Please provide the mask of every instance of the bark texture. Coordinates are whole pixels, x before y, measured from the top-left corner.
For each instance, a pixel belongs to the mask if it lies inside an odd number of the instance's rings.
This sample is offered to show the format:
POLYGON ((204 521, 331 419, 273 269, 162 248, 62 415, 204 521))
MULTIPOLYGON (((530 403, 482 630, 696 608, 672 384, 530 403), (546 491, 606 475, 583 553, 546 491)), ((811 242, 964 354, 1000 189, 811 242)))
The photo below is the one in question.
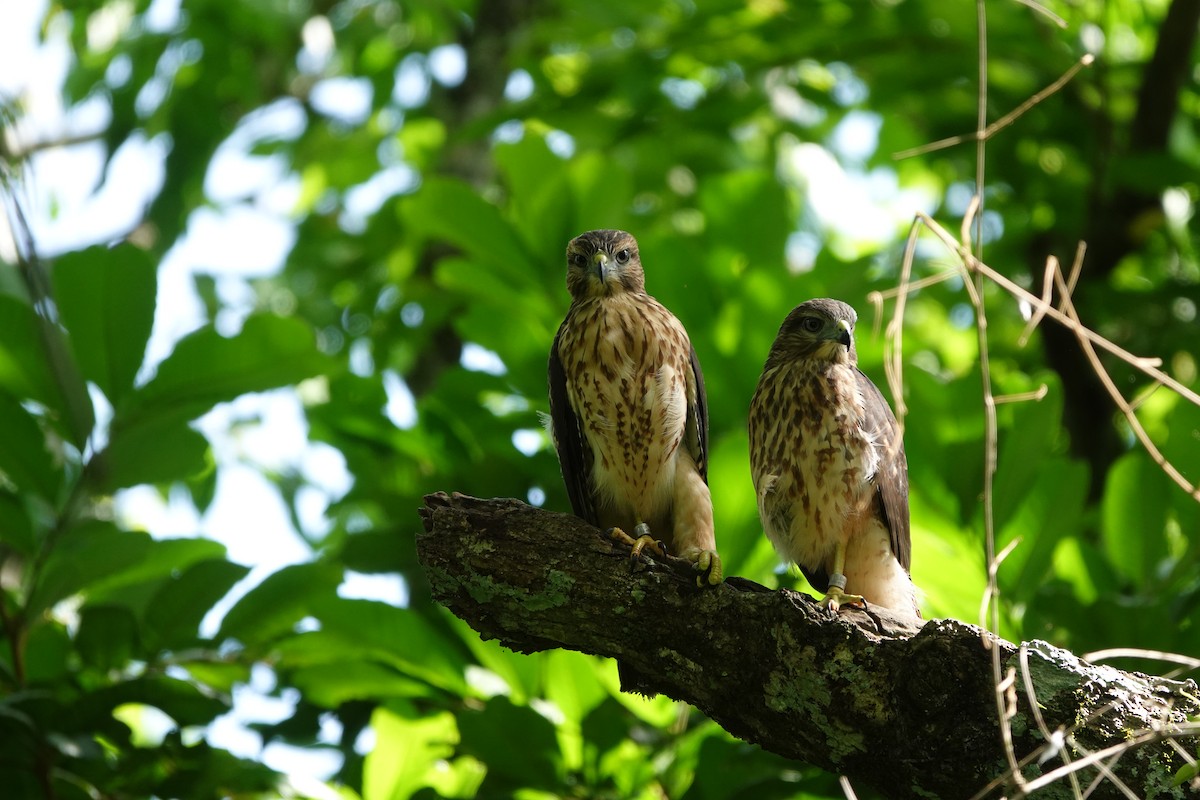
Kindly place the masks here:
MULTIPOLYGON (((1189 788, 1172 786, 1173 777, 1186 761, 1166 738, 1200 714, 1200 691, 1194 681, 1172 681, 1090 664, 1041 641, 1017 646, 957 620, 904 621, 880 609, 876 620, 855 609, 831 620, 808 595, 765 587, 736 577, 715 588, 698 589, 686 561, 643 561, 637 570, 630 567, 627 550, 574 516, 536 509, 513 499, 486 500, 438 493, 427 497, 417 549, 435 598, 480 633, 522 653, 561 648, 620 659, 641 673, 651 689, 695 706, 734 735, 786 757, 808 762, 872 786, 888 797, 970 798, 1006 773, 1008 764, 1000 735, 990 647, 998 647, 1004 667, 1018 673, 1008 699, 1016 758, 1036 752, 1043 743, 1023 685, 1022 652, 1042 714, 1051 731, 1065 726, 1089 752, 1142 738, 1112 765, 1112 772, 1140 797, 1185 797, 1189 788)), ((1039 766, 1036 757, 1024 768, 1024 779, 1034 779, 1084 754, 1068 747, 1039 766)), ((1090 797, 1122 797, 1113 781, 1102 778, 1090 797)), ((1038 792, 1038 797, 1072 796, 1065 778, 1038 792)), ((1175 739, 1186 752, 1197 753, 1195 736, 1175 739)), ((1094 768, 1078 773, 1084 790, 1098 775, 1094 768)), ((987 796, 1011 795, 1011 787, 1000 781, 987 796)))

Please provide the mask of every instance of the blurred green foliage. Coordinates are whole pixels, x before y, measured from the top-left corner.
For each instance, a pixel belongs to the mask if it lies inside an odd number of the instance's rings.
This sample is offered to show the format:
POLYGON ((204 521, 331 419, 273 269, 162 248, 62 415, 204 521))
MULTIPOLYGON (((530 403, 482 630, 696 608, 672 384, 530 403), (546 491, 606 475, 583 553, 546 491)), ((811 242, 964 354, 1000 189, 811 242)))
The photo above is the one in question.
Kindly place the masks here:
MULTIPOLYGON (((882 385, 883 344, 866 297, 897 285, 905 231, 918 207, 956 231, 974 187, 974 146, 966 144, 896 161, 893 153, 974 129, 977 101, 975 4, 936 2, 819 2, 272 0, 257 3, 187 0, 175 15, 146 0, 51 2, 43 35, 70 44, 67 104, 100 103, 109 112, 98 136, 110 157, 129 140, 156 137, 166 148, 164 180, 129 243, 62 254, 49 269, 6 264, 0 277, 0 770, 7 797, 275 796, 281 778, 260 763, 235 757, 200 737, 257 669, 269 665, 276 695, 297 699, 291 717, 258 730, 265 742, 336 748, 344 760, 329 785, 345 798, 522 797, 840 797, 835 778, 737 741, 692 711, 619 693, 613 663, 564 651, 518 656, 480 638, 431 602, 414 554, 421 496, 440 489, 569 507, 542 425, 547 347, 567 305, 562 252, 569 237, 592 227, 624 227, 639 237, 650 290, 686 323, 705 369, 712 420, 710 479, 725 570, 772 585, 794 585, 760 532, 748 471, 744 414, 778 321, 802 299, 834 295, 858 307, 861 364, 882 385), (310 438, 342 453, 354 485, 329 508, 330 531, 312 539, 312 561, 271 573, 227 610, 214 634, 199 623, 249 570, 205 538, 153 538, 112 514, 112 493, 140 483, 187 494, 200 511, 213 501, 216 461, 194 422, 220 402, 302 382, 310 438), (235 142, 293 186, 295 241, 279 274, 255 280, 256 307, 232 333, 215 323, 225 306, 206 275, 196 279, 213 322, 183 338, 151 375, 140 375, 155 310, 157 267, 200 209, 253 207, 262 197, 221 195, 208 181, 218 148, 235 142), (402 575, 409 598, 403 607, 338 595, 347 571, 402 575), (152 706, 174 723, 164 738, 147 737, 139 716, 152 706), (340 84, 369 98, 360 114, 328 102, 340 84), (383 409, 409 391, 416 410, 399 429, 383 409), (496 356, 486 370, 468 355, 479 347, 496 356)), ((1078 239, 1105 234, 1080 278, 1076 298, 1087 325, 1198 387, 1197 58, 1185 51, 1177 83, 1145 85, 1170 2, 1047 3, 1065 24, 1017 2, 987 3, 988 119, 1014 109, 1090 51, 1098 62, 988 142, 984 259, 1020 284, 1038 287, 1047 254, 1069 263, 1078 239), (1152 105, 1171 111, 1157 140, 1138 113, 1152 105)), ((1043 401, 1002 404, 995 484, 997 549, 1019 541, 999 570, 1003 636, 1046 639, 1081 652, 1115 645, 1200 653, 1200 506, 1160 471, 1099 393, 1088 394, 1058 341, 1016 346, 1025 319, 1011 297, 987 288, 992 378, 998 396, 1048 387, 1043 401)), ((957 278, 914 292, 904 322, 905 399, 916 581, 928 615, 977 621, 987 573, 982 536, 984 422, 973 312, 957 278)), ((1200 409, 1115 361, 1105 362, 1158 443, 1190 482, 1200 480, 1200 409)), ((918 247, 917 276, 949 270, 953 257, 929 238, 918 247)), ((266 471, 294 513, 306 476, 266 471)), ((7 176, 20 172, 21 148, 5 150, 7 176)))

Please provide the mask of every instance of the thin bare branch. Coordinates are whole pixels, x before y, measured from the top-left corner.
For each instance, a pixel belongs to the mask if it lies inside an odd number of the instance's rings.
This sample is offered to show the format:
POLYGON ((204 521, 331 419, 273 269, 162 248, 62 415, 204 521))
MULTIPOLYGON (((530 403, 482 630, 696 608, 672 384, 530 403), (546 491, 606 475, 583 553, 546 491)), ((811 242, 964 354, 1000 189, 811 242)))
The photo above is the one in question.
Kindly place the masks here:
POLYGON ((1048 393, 1048 386, 1042 383, 1037 390, 1030 391, 999 396, 994 397, 994 403, 998 405, 1017 402, 1039 401, 1045 398, 1048 393))
POLYGON ((1019 3, 1050 19, 1056 26, 1064 29, 1068 26, 1065 20, 1040 3, 1033 0, 1015 0, 1019 3))
POLYGON ((1137 658, 1157 660, 1183 665, 1192 669, 1200 668, 1200 658, 1174 653, 1156 650, 1137 648, 1109 648, 1082 654, 1081 658, 1093 662, 1103 661, 1115 658, 1137 658))
POLYGON ((1053 82, 1032 96, 1016 108, 989 125, 984 125, 972 133, 956 135, 894 153, 892 159, 899 160, 936 151, 973 141, 979 143, 987 140, 1004 128, 1010 125, 1036 105, 1060 90, 1075 77, 1078 72, 1094 63, 1095 57, 1090 53, 1084 55, 1053 82))
POLYGON ((1065 765, 1026 782, 1025 791, 1031 793, 1051 784, 1071 773, 1089 767, 1096 767, 1104 760, 1128 751, 1133 748, 1153 742, 1171 738, 1187 737, 1200 735, 1200 723, 1192 723, 1175 726, 1171 731, 1164 731, 1149 729, 1133 733, 1126 741, 1108 747, 1065 765))

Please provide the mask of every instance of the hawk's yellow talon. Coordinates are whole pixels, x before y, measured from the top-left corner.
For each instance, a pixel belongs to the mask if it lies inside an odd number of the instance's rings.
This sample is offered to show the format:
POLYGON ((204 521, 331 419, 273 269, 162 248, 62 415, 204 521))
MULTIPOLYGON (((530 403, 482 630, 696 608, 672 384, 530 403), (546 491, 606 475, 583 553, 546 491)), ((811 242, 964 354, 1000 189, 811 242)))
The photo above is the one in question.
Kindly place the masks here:
POLYGON ((647 533, 638 537, 634 542, 631 549, 631 561, 636 561, 642 554, 643 550, 647 550, 661 558, 666 556, 665 544, 647 533))
POLYGON ((697 555, 694 561, 694 567, 700 574, 696 577, 697 585, 701 587, 718 585, 723 582, 723 570, 722 563, 718 554, 715 550, 702 550, 697 555))
POLYGON ((860 595, 848 594, 831 580, 831 582, 820 604, 822 608, 828 608, 832 614, 836 615, 842 605, 859 605, 866 606, 865 598, 860 595))
POLYGON ((648 533, 648 527, 643 522, 634 529, 641 534, 636 539, 632 538, 619 527, 612 527, 608 532, 612 539, 631 548, 630 560, 635 563, 647 548, 652 553, 660 557, 664 557, 666 552, 664 543, 656 539, 648 533), (641 533, 644 529, 645 533, 641 533))

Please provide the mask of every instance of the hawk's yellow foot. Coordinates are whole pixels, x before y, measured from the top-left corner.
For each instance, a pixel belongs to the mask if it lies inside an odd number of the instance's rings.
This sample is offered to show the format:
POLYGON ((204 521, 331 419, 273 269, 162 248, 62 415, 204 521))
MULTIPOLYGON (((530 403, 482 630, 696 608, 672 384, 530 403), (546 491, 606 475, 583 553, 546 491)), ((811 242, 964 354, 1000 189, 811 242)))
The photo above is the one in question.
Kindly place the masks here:
POLYGON ((666 556, 666 549, 664 543, 650 535, 649 528, 645 523, 640 523, 635 527, 636 539, 631 537, 620 528, 616 527, 609 529, 609 535, 614 539, 630 547, 631 551, 630 559, 632 563, 636 563, 644 550, 648 550, 661 558, 666 556))
POLYGON ((679 555, 692 563, 694 569, 699 573, 696 578, 696 582, 699 587, 712 586, 718 585, 723 582, 723 566, 718 553, 711 549, 696 549, 683 552, 679 555))
POLYGON ((820 604, 822 608, 827 608, 835 615, 842 605, 862 605, 865 609, 866 605, 865 598, 860 595, 849 594, 844 591, 846 583, 845 574, 836 573, 830 577, 828 588, 820 604))

